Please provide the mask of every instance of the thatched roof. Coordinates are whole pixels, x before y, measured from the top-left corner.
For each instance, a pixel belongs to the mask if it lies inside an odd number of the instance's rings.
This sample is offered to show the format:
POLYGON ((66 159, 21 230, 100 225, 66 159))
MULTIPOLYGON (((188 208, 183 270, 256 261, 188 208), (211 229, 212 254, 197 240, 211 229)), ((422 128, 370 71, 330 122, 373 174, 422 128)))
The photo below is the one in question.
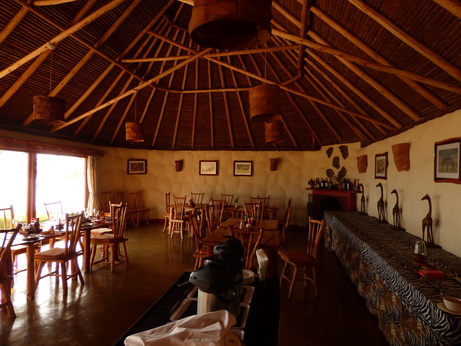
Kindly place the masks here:
POLYGON ((1 0, 0 8, 0 128, 97 144, 137 148, 185 150, 315 150, 326 145, 355 142, 370 143, 406 130, 418 124, 461 108, 461 3, 455 0, 277 0, 272 2, 271 38, 264 46, 237 51, 206 50, 191 41, 188 30, 193 1, 161 0, 1 0), (264 83, 279 85, 285 134, 284 141, 275 145, 265 143, 264 123, 249 120, 249 88, 264 83), (66 100, 65 122, 58 125, 45 125, 32 120, 34 95, 56 96, 66 100), (132 144, 125 141, 125 122, 136 120, 144 125, 145 142, 132 144))

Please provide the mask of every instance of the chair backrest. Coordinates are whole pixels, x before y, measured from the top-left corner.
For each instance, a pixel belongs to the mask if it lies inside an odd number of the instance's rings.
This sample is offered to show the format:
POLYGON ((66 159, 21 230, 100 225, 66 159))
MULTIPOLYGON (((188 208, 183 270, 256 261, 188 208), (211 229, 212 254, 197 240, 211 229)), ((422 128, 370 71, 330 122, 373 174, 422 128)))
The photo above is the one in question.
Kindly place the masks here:
POLYGON ((115 203, 110 202, 109 204, 110 212, 110 216, 112 219, 113 220, 115 216, 114 215, 114 208, 117 207, 121 207, 123 204, 123 202, 115 203))
POLYGON ((208 205, 205 205, 205 218, 207 227, 209 231, 209 233, 213 232, 216 228, 216 223, 215 225, 214 218, 213 207, 214 206, 206 204, 208 205))
POLYGON ((185 212, 186 196, 183 197, 173 196, 174 206, 172 213, 173 219, 181 219, 185 216, 185 212))
POLYGON ((130 194, 131 204, 131 208, 134 209, 140 209, 142 204, 142 192, 140 191, 136 192, 131 192, 130 194))
POLYGON ((15 228, 9 229, 0 230, 0 275, 12 275, 13 271, 11 253, 11 246, 15 239, 15 238, 22 226, 22 224, 18 223, 15 228))
POLYGON ((81 236, 81 232, 83 219, 83 212, 75 215, 66 214, 65 233, 65 255, 77 253, 76 247, 79 242, 81 236))
POLYGON ((288 200, 285 208, 284 221, 285 222, 287 218, 287 216, 289 209, 291 212, 291 203, 292 199, 291 196, 288 200))
POLYGON ((44 203, 45 209, 49 220, 52 220, 63 216, 63 210, 61 201, 56 201, 58 202, 54 202, 44 203))
POLYGON ((126 218, 127 206, 126 204, 124 205, 114 206, 113 209, 112 227, 112 231, 114 235, 114 239, 119 239, 123 238, 123 234, 126 227, 126 218))
POLYGON ((99 203, 100 207, 102 210, 103 211, 109 212, 110 210, 110 204, 111 200, 113 200, 111 191, 107 192, 99 192, 98 196, 99 198, 99 203))
POLYGON ((309 216, 309 231, 306 252, 308 254, 315 258, 318 256, 322 238, 323 238, 323 234, 324 230, 325 220, 315 220, 309 216))
POLYGON ((203 204, 204 192, 201 193, 191 192, 191 199, 197 204, 203 204))
POLYGON ((257 220, 263 218, 263 209, 261 200, 256 202, 244 202, 244 213, 250 217, 257 220))
POLYGON ((282 241, 286 243, 288 239, 288 234, 290 226, 291 218, 291 208, 289 208, 286 212, 286 217, 282 226, 282 241))
POLYGON ((213 207, 212 212, 213 212, 213 216, 215 223, 220 223, 222 220, 225 204, 225 202, 224 200, 212 199, 212 203, 213 207))
POLYGON ((171 199, 171 194, 172 193, 169 192, 165 193, 165 211, 168 215, 170 213, 171 199))
POLYGON ((225 202, 225 205, 230 206, 232 206, 234 203, 234 195, 232 194, 222 194, 222 200, 226 201, 225 202))
POLYGON ((125 203, 125 191, 116 191, 113 198, 111 200, 112 203, 125 203))
POLYGON ((1 224, 0 225, 0 229, 12 229, 14 226, 15 221, 14 220, 14 215, 13 206, 11 205, 10 207, 4 208, 0 208, 0 220, 1 224))
POLYGON ((253 265, 253 260, 255 256, 257 248, 259 248, 264 231, 262 228, 258 230, 250 230, 234 228, 229 228, 229 234, 235 238, 239 239, 244 248, 245 258, 245 266, 244 264, 245 269, 251 269, 253 265))

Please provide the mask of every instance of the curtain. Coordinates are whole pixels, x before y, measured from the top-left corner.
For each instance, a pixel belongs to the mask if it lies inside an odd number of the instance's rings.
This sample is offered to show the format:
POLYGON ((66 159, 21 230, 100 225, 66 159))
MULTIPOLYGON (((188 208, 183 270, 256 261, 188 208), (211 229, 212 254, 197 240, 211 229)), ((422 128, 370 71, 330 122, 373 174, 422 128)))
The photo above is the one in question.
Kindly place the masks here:
POLYGON ((91 215, 93 210, 99 210, 99 202, 97 196, 97 176, 98 158, 93 156, 88 156, 87 161, 87 183, 89 191, 89 196, 87 205, 87 209, 91 215))

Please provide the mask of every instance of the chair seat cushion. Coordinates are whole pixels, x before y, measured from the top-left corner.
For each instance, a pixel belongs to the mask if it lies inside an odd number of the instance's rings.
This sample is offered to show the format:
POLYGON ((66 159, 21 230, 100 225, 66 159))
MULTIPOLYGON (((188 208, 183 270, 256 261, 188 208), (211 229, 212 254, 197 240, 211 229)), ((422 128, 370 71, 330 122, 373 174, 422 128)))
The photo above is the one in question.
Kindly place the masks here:
POLYGON ((279 250, 278 253, 283 260, 292 264, 296 266, 301 266, 316 265, 319 263, 318 262, 313 256, 309 255, 305 252, 301 251, 285 251, 279 250))
POLYGON ((103 234, 107 233, 111 233, 112 231, 112 229, 108 228, 99 228, 91 230, 91 236, 94 237, 101 236, 103 234))
POLYGON ((40 252, 35 254, 35 260, 40 261, 50 261, 63 260, 67 260, 71 258, 76 257, 81 254, 81 252, 77 252, 70 254, 65 255, 65 249, 63 248, 51 248, 51 249, 40 252))

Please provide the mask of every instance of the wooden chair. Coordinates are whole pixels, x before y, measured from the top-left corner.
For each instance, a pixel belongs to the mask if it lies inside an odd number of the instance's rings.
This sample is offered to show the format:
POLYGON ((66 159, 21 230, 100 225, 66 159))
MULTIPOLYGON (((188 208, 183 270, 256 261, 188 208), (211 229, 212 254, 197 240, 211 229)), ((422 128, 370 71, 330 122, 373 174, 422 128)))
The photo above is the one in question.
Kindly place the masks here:
POLYGON ((184 224, 186 220, 185 206, 186 202, 186 196, 182 197, 173 196, 174 205, 170 208, 169 229, 169 234, 171 238, 175 233, 180 233, 182 240, 184 236, 184 224))
POLYGON ((146 225, 149 225, 149 212, 150 212, 149 208, 143 207, 142 204, 142 193, 143 192, 140 191, 136 192, 132 192, 130 193, 131 201, 131 207, 130 209, 134 211, 131 215, 135 215, 135 219, 132 220, 133 223, 135 227, 138 227, 140 222, 140 216, 144 214, 144 220, 146 223, 146 225))
MULTIPOLYGON (((95 228, 90 231, 92 237, 100 236, 101 235, 107 233, 113 233, 112 228, 112 227, 108 226, 110 227, 105 227, 95 228)), ((110 217, 113 221, 115 217, 115 208, 117 207, 121 207, 123 204, 123 202, 118 202, 120 203, 109 203, 110 215, 110 217)))
POLYGON ((284 215, 283 219, 279 219, 278 222, 278 226, 281 230, 286 223, 288 210, 292 211, 291 210, 291 204, 292 198, 289 198, 286 205, 284 213, 284 215))
POLYGON ((80 280, 81 284, 84 285, 84 279, 79 267, 77 259, 82 253, 80 248, 79 250, 77 246, 80 242, 83 217, 83 213, 72 216, 66 213, 64 244, 64 248, 51 248, 47 250, 39 252, 35 255, 35 263, 36 267, 35 280, 35 289, 37 289, 40 280, 45 277, 50 276, 55 276, 62 279, 63 291, 64 296, 67 296, 68 289, 67 280, 76 277, 80 280), (51 272, 51 266, 48 266, 49 270, 48 274, 41 276, 43 266, 48 263, 56 263, 57 265, 55 271, 51 272), (69 269, 68 264, 71 263, 70 270, 70 274, 68 274, 69 269))
POLYGON ((191 199, 196 205, 199 204, 203 204, 204 194, 205 193, 197 193, 191 192, 191 199))
POLYGON ((110 260, 110 272, 115 272, 115 266, 126 262, 129 265, 126 243, 128 239, 124 237, 124 231, 126 227, 126 219, 127 205, 117 206, 113 207, 113 216, 112 233, 105 233, 95 237, 92 237, 90 241, 91 246, 90 265, 90 272, 92 269, 93 265, 104 261, 109 262, 109 252, 111 253, 110 260), (95 257, 98 246, 102 246, 102 258, 95 261, 95 257), (123 243, 123 259, 121 259, 121 252, 119 247, 123 243))
POLYGON ((63 213, 62 203, 61 201, 58 201, 54 202, 44 203, 45 209, 49 220, 55 220, 60 218, 64 216, 63 213))
POLYGON ((220 225, 223 220, 223 215, 225 206, 225 202, 224 200, 212 199, 212 204, 213 208, 212 208, 214 228, 215 230, 220 225))
POLYGON ((262 219, 263 217, 263 212, 262 203, 263 202, 260 201, 256 202, 244 202, 244 214, 256 220, 262 219))
POLYGON ((195 257, 194 271, 201 267, 205 258, 210 256, 210 251, 208 246, 204 246, 201 242, 201 236, 200 231, 199 222, 197 218, 197 214, 192 214, 188 216, 189 226, 192 232, 195 241, 196 249, 193 254, 194 259, 195 257))
POLYGON ((170 213, 171 201, 171 196, 170 192, 166 193, 165 194, 165 205, 164 222, 164 226, 162 232, 165 232, 166 230, 169 226, 170 213))
POLYGON ((99 192, 98 195, 99 203, 101 210, 107 213, 111 212, 110 211, 110 204, 113 200, 111 191, 107 192, 99 192))
POLYGON ((291 208, 289 208, 286 213, 285 223, 283 225, 280 234, 281 232, 280 243, 280 247, 284 250, 286 250, 288 246, 288 235, 290 227, 291 217, 291 208))
MULTIPOLYGON (((13 207, 11 204, 10 207, 4 208, 0 208, 0 219, 1 225, 0 229, 13 229, 15 226, 15 220, 13 207)), ((17 246, 13 246, 10 250, 12 257, 14 272, 15 273, 21 272, 27 269, 18 269, 18 257, 23 254, 27 253, 27 245, 19 245, 17 246)), ((41 243, 37 243, 33 245, 35 246, 35 251, 40 251, 41 243)))
POLYGON ((224 200, 226 206, 233 206, 234 204, 234 195, 232 194, 222 194, 222 200, 224 200))
POLYGON ((234 195, 232 194, 222 194, 222 200, 224 200, 225 206, 224 205, 223 218, 222 216, 223 221, 227 219, 232 216, 235 211, 234 209, 231 210, 232 207, 233 209, 235 204, 234 201, 234 195))
POLYGON ((280 284, 281 286, 284 280, 288 281, 290 285, 288 296, 290 298, 293 290, 294 284, 297 280, 303 280, 306 286, 309 281, 313 284, 316 297, 319 296, 318 287, 318 278, 317 271, 320 264, 319 256, 319 252, 324 231, 325 221, 321 221, 315 220, 309 217, 309 230, 306 251, 291 251, 279 250, 278 253, 283 261, 285 262, 283 270, 280 279, 280 284), (304 274, 302 279, 297 279, 298 269, 303 267, 304 274), (291 278, 286 274, 288 266, 293 267, 293 273, 291 278), (308 274, 310 270, 311 275, 308 274))
POLYGON ((16 316, 13 305, 11 299, 11 289, 13 281, 13 267, 12 262, 11 247, 14 240, 22 226, 20 222, 15 228, 11 229, 0 230, 0 289, 2 294, 1 297, 0 308, 6 307, 9 318, 15 318, 16 316))
POLYGON ((244 248, 245 260, 244 268, 247 269, 253 270, 258 266, 253 263, 255 257, 256 251, 259 247, 264 231, 262 228, 258 230, 247 230, 230 227, 229 230, 229 235, 230 235, 239 240, 244 248))

